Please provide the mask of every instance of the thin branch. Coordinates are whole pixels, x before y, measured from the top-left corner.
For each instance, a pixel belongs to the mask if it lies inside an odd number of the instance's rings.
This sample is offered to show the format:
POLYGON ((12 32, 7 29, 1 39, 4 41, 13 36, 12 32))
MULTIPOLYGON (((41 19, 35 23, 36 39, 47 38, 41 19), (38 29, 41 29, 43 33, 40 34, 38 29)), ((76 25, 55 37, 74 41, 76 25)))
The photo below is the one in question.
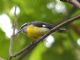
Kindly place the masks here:
POLYGON ((16 23, 16 8, 15 6, 14 16, 15 18, 13 24, 13 33, 11 37, 10 41, 9 54, 9 60, 11 60, 13 55, 13 42, 15 33, 16 23))
POLYGON ((11 60, 12 59, 13 51, 12 52, 13 48, 12 49, 13 45, 13 37, 11 37, 10 42, 9 53, 9 60, 11 60))
MULTIPOLYGON (((70 31, 68 29, 67 34, 70 40, 70 42, 73 46, 75 48, 79 49, 79 47, 76 42, 75 42, 73 37, 70 31)), ((68 13, 65 17, 65 19, 66 19, 70 18, 72 14, 74 14, 77 10, 79 8, 73 7, 68 13)), ((71 26, 72 28, 73 23, 72 23, 67 26, 71 26)), ((74 28, 74 27, 73 26, 73 28, 74 28)))
POLYGON ((60 1, 68 2, 75 6, 75 7, 80 8, 80 2, 77 0, 62 0, 60 1))
POLYGON ((26 52, 26 53, 30 52, 32 48, 34 48, 37 44, 43 40, 48 36, 54 32, 61 27, 70 23, 75 20, 80 18, 80 15, 76 16, 67 20, 64 21, 60 23, 55 26, 47 33, 38 39, 36 40, 31 44, 19 52, 12 56, 14 57, 18 56, 26 52))

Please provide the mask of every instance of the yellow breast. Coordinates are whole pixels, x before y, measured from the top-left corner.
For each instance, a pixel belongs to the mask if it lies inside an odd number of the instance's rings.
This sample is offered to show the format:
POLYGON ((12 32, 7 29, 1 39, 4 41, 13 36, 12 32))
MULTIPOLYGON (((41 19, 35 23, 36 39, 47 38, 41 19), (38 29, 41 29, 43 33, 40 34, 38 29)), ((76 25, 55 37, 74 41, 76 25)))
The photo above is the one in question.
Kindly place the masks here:
POLYGON ((27 36, 34 40, 37 39, 42 36, 47 32, 50 30, 46 28, 36 27, 32 25, 28 26, 27 26, 26 30, 27 32, 27 36))

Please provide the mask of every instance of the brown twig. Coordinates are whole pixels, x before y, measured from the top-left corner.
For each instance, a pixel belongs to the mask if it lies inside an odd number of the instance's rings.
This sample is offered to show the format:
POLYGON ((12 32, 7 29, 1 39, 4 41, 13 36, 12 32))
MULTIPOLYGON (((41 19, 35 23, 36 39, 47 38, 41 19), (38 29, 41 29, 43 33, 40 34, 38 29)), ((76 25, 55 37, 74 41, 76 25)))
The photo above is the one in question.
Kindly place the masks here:
POLYGON ((55 26, 47 33, 38 39, 36 40, 31 44, 19 52, 12 56, 14 57, 18 56, 26 52, 26 53, 30 52, 30 50, 36 46, 39 42, 43 40, 48 36, 54 32, 61 27, 70 23, 75 20, 80 18, 80 15, 73 17, 60 23, 55 26))
POLYGON ((80 2, 77 0, 60 0, 62 1, 71 3, 72 5, 78 8, 80 8, 80 2))

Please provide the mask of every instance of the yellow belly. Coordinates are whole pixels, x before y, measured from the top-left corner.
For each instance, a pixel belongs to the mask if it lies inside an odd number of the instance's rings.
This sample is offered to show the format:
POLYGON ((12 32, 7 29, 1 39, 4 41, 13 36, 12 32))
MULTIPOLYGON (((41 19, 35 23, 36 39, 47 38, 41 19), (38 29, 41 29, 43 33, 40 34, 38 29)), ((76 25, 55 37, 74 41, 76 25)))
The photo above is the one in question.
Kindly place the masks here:
POLYGON ((37 39, 42 36, 47 32, 50 30, 46 28, 44 28, 36 27, 32 25, 31 25, 26 28, 27 34, 27 36, 34 40, 37 39))

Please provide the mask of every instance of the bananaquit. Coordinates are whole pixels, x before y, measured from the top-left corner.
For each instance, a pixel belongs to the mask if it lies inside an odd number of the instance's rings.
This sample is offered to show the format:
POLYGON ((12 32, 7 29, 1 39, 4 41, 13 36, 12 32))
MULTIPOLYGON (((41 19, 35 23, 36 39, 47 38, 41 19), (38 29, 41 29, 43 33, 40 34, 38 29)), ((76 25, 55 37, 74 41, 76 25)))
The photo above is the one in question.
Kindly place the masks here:
MULTIPOLYGON (((42 36, 46 33, 51 29, 55 26, 54 25, 46 23, 47 22, 34 21, 33 22, 29 22, 22 25, 20 29, 20 33, 21 31, 25 33, 26 33, 28 37, 34 40, 37 39, 42 36)), ((65 29, 61 29, 60 27, 59 31, 63 31, 65 29)))

